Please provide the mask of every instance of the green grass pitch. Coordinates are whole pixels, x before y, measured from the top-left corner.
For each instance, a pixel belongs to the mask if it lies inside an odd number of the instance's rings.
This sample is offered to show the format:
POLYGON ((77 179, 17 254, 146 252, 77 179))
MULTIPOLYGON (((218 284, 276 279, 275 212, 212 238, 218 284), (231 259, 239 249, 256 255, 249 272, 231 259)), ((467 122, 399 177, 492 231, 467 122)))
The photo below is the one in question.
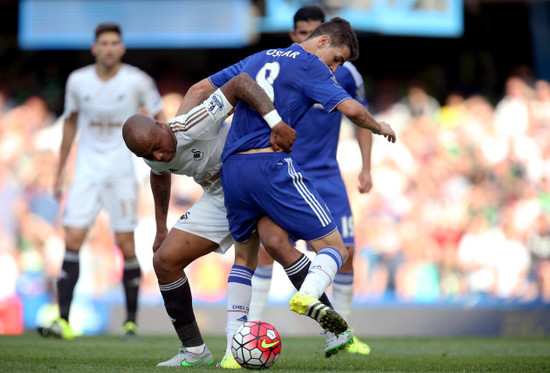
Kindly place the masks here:
MULTIPOLYGON (((550 338, 385 338, 367 339, 372 351, 369 356, 359 356, 342 352, 330 359, 324 358, 323 347, 324 342, 321 336, 303 338, 282 336, 283 348, 279 359, 269 371, 295 372, 469 372, 550 372, 550 338)), ((174 368, 155 368, 156 363, 169 359, 178 352, 179 342, 175 336, 144 336, 138 341, 124 341, 118 336, 99 336, 81 337, 71 341, 41 338, 38 333, 29 333, 17 336, 0 336, 0 372, 139 372, 172 371, 174 368)), ((217 362, 222 358, 225 347, 225 338, 220 336, 206 336, 205 340, 217 362)), ((191 369, 195 372, 222 371, 213 365, 205 368, 180 368, 191 369)))

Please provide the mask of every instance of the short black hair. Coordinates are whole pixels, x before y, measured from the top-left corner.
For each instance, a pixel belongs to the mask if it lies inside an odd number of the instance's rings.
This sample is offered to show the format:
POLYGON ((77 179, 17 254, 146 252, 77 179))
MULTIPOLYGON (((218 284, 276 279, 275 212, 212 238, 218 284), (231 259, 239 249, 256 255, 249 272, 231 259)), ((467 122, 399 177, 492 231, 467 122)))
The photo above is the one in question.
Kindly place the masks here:
POLYGON ((350 56, 349 60, 352 61, 356 60, 359 56, 359 45, 357 37, 350 24, 347 20, 339 17, 335 17, 330 20, 321 24, 312 32, 308 38, 309 39, 325 35, 329 36, 331 40, 330 45, 333 47, 338 47, 347 46, 350 50, 350 56))
POLYGON ((119 25, 114 23, 102 23, 97 26, 95 30, 95 38, 96 42, 97 40, 102 33, 109 32, 114 32, 121 36, 121 30, 119 25))
POLYGON ((318 21, 322 23, 325 22, 325 13, 320 7, 316 6, 306 6, 299 9, 296 12, 294 16, 294 28, 296 30, 297 22, 302 21, 318 21))

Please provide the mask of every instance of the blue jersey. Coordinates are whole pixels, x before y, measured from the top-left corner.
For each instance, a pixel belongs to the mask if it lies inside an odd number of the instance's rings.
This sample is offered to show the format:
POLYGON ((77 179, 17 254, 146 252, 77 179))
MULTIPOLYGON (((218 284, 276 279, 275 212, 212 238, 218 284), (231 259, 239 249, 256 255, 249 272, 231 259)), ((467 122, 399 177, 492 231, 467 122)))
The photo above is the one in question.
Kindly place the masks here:
MULTIPOLYGON (((321 105, 316 104, 309 110, 295 128, 297 132, 297 136, 292 148, 293 149, 292 156, 306 173, 312 170, 332 169, 339 173, 337 158, 337 151, 342 115, 339 111, 328 113, 321 105)), ((334 75, 339 83, 346 91, 349 95, 366 106, 363 79, 353 64, 348 61, 342 66, 338 68, 334 75)))
MULTIPOLYGON (((285 49, 276 49, 266 50, 255 54, 215 74, 209 78, 213 86, 220 87, 236 75, 245 72, 255 79, 260 86, 267 92, 284 122, 295 128, 313 104, 318 103, 324 107, 326 111, 333 111, 342 101, 352 98, 338 83, 328 67, 316 56, 306 52, 299 44, 294 44, 285 49)), ((229 155, 251 149, 270 147, 271 129, 259 114, 243 102, 238 102, 231 128, 227 138, 222 158, 225 161, 229 155)))

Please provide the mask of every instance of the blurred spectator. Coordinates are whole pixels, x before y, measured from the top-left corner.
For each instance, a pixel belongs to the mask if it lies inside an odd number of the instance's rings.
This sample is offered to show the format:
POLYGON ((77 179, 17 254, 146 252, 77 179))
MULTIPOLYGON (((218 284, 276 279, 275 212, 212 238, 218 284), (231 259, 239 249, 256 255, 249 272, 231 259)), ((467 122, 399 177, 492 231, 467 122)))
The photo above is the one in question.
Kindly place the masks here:
POLYGON ((494 258, 496 265, 496 276, 495 293, 498 298, 511 301, 518 300, 532 300, 533 293, 531 291, 528 276, 531 260, 530 254, 520 231, 514 221, 514 207, 508 207, 508 211, 504 212, 502 221, 498 232, 499 236, 492 244, 496 248, 497 252, 494 258))
POLYGON ((425 84, 419 80, 414 80, 410 83, 406 96, 400 100, 400 103, 405 106, 413 118, 426 117, 437 121, 440 109, 440 104, 436 99, 428 94, 425 84))
POLYGON ((545 302, 550 302, 550 217, 547 211, 539 215, 531 233, 528 238, 528 245, 532 258, 531 272, 530 273, 537 286, 538 294, 539 299, 545 302))
POLYGON ((520 78, 516 76, 511 76, 506 80, 504 97, 498 102, 495 108, 495 128, 497 136, 505 138, 509 138, 523 134, 527 132, 529 125, 529 102, 533 94, 532 89, 520 78))
POLYGON ((482 214, 477 214, 472 219, 467 226, 458 246, 458 261, 463 273, 466 286, 466 295, 485 299, 493 294, 495 290, 497 272, 496 274, 495 261, 498 255, 498 249, 494 244, 496 240, 495 237, 498 233, 490 229, 489 220, 482 214))

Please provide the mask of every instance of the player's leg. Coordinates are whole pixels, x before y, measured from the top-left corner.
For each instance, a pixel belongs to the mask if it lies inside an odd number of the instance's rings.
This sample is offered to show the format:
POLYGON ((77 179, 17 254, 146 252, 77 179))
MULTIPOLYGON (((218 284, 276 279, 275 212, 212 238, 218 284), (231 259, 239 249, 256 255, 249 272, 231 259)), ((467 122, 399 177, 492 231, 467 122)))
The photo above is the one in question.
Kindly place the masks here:
POLYGON ((138 183, 132 178, 122 180, 119 180, 115 185, 102 188, 100 196, 102 202, 109 214, 110 220, 110 227, 114 234, 115 243, 121 252, 124 260, 122 281, 126 305, 126 319, 122 328, 123 336, 127 339, 134 339, 138 338, 137 317, 139 290, 141 279, 141 268, 135 250, 135 243, 134 232, 137 226, 138 220, 138 183))
POLYGON ((262 320, 264 311, 266 306, 272 279, 274 259, 269 255, 265 248, 261 245, 259 250, 258 261, 258 265, 252 277, 252 291, 249 315, 248 320, 262 320))
POLYGON ((251 280, 258 261, 258 255, 259 241, 258 236, 255 232, 245 243, 235 243, 235 260, 230 272, 228 280, 227 301, 227 322, 226 329, 227 343, 225 355, 231 354, 231 341, 235 332, 240 325, 248 320, 248 314, 252 291, 252 285, 251 280))
POLYGON ((166 238, 154 255, 153 264, 167 312, 173 323, 176 333, 182 344, 179 354, 167 361, 159 364, 161 366, 181 366, 182 363, 187 366, 209 365, 213 363, 213 358, 203 340, 197 324, 192 305, 192 296, 189 281, 184 271, 187 266, 195 260, 213 251, 224 253, 233 243, 229 231, 225 208, 223 202, 223 195, 204 192, 200 200, 195 203, 192 208, 182 215, 168 234, 166 238))
MULTIPOLYGON (((319 192, 327 204, 334 218, 340 232, 348 253, 348 257, 336 275, 332 284, 333 298, 332 297, 334 308, 344 319, 348 320, 351 312, 351 305, 354 289, 354 271, 353 264, 355 248, 354 223, 352 212, 344 182, 339 171, 325 172, 309 175, 312 177, 319 192)), ((362 342, 354 336, 351 344, 346 347, 346 351, 354 353, 366 354, 370 353, 370 349, 368 345, 362 342)), ((329 339, 327 335, 327 344, 329 339)))
POLYGON ((97 185, 86 180, 75 178, 68 193, 63 219, 65 250, 61 271, 56 285, 57 295, 57 301, 59 305, 59 317, 50 327, 42 327, 38 329, 42 336, 53 336, 65 339, 73 339, 74 336, 69 324, 69 315, 75 287, 79 278, 80 267, 79 252, 87 236, 88 232, 101 208, 101 204, 99 199, 100 189, 97 185))
POLYGON ((57 284, 58 299, 59 305, 60 317, 64 320, 68 322, 69 320, 70 309, 73 297, 74 289, 79 278, 79 270, 80 264, 79 257, 79 253, 88 232, 88 228, 78 228, 66 226, 64 227, 65 243, 65 248, 66 248, 61 271, 57 284))
MULTIPOLYGON (((289 279, 295 288, 299 290, 308 273, 311 262, 309 258, 298 250, 293 245, 287 232, 280 227, 268 217, 264 216, 259 221, 257 226, 260 239, 267 249, 269 257, 273 257, 276 261, 282 265, 289 279)), ((333 307, 325 293, 318 299, 324 304, 330 307, 333 307)), ((253 280, 253 298, 255 285, 253 280)), ((259 254, 259 261, 263 257, 259 254)))
POLYGON ((57 296, 57 300, 59 308, 59 316, 53 323, 46 327, 38 327, 39 334, 45 337, 51 336, 68 340, 72 340, 74 335, 70 326, 69 321, 70 310, 75 287, 79 277, 79 266, 80 268, 79 253, 80 249, 87 235, 88 229, 68 227, 64 227, 66 248, 60 274, 56 284, 57 296))
POLYGON ((346 322, 337 312, 318 301, 320 296, 332 282, 336 273, 343 263, 347 255, 339 233, 336 228, 331 233, 316 240, 308 241, 308 243, 317 253, 311 264, 309 272, 298 292, 291 298, 290 303, 291 310, 300 314, 306 315, 318 321, 325 330, 336 334, 347 333, 348 326, 346 322))
POLYGON ((77 228, 64 226, 65 244, 65 252, 60 274, 57 283, 57 300, 59 307, 59 318, 47 327, 40 327, 38 330, 41 335, 45 337, 52 336, 68 340, 72 340, 74 335, 70 326, 69 321, 70 310, 75 288, 79 278, 79 272, 80 264, 79 255, 80 249, 87 235, 88 229, 82 228, 77 228))
POLYGON ((261 161, 259 169, 263 175, 257 175, 255 180, 259 180, 259 185, 251 185, 250 191, 254 198, 261 205, 264 212, 268 216, 292 237, 308 241, 318 253, 314 259, 308 273, 299 291, 291 300, 291 310, 311 317, 318 321, 324 329, 338 334, 347 330, 347 324, 334 310, 318 301, 347 257, 347 252, 332 216, 323 200, 311 182, 292 159, 285 154, 267 153, 270 155, 250 155, 261 161), (315 242, 315 246, 310 243, 315 242))
MULTIPOLYGON (((354 277, 353 262, 355 248, 352 246, 347 246, 348 254, 348 258, 340 270, 336 275, 332 284, 334 308, 344 319, 348 320, 350 314, 353 295, 353 281, 354 277)), ((370 354, 370 347, 353 335, 350 341, 345 347, 346 352, 366 355, 370 354)), ((327 336, 327 345, 329 341, 330 336, 327 336)))
POLYGON ((125 338, 132 339, 137 338, 138 333, 137 326, 138 297, 141 278, 141 270, 139 262, 135 252, 135 247, 134 232, 116 232, 114 236, 116 245, 122 252, 124 261, 123 266, 123 277, 122 279, 126 303, 126 319, 123 328, 123 333, 125 338))
MULTIPOLYGON (((261 237, 265 237, 266 248, 276 257, 278 262, 282 264, 288 277, 297 290, 299 290, 308 274, 311 262, 307 256, 297 250, 292 244, 287 232, 274 223, 269 217, 263 217, 258 223, 258 230, 261 237)), ((325 332, 325 346, 324 351, 326 356, 329 357, 333 355, 350 344, 353 338, 350 332, 345 332, 337 336, 333 333, 325 332)), ((319 299, 325 306, 333 307, 325 293, 319 299)))
POLYGON ((257 265, 258 259, 259 238, 255 232, 245 243, 235 243, 235 261, 228 278, 227 299, 226 349, 224 356, 217 366, 226 369, 240 369, 241 367, 234 358, 231 351, 231 345, 233 336, 240 325, 244 322, 248 321, 248 315, 252 293, 252 276, 257 265))
POLYGON ((346 319, 348 319, 351 311, 351 303, 353 295, 353 285, 354 273, 353 269, 354 247, 347 246, 346 248, 348 252, 348 258, 337 273, 332 284, 333 296, 333 302, 335 310, 346 319))
POLYGON ((153 264, 167 313, 172 321, 173 326, 182 346, 178 354, 169 360, 158 364, 158 366, 188 366, 209 365, 213 363, 213 358, 205 344, 197 324, 192 304, 192 295, 188 279, 184 271, 185 267, 196 259, 211 252, 217 248, 218 244, 207 239, 179 229, 173 228, 153 257, 153 264))
MULTIPOLYGON (((326 236, 337 230, 329 211, 311 183, 301 174, 300 170, 286 153, 259 152, 246 154, 235 154, 226 159, 222 167, 221 179, 225 194, 225 200, 231 233, 236 242, 245 242, 257 224, 257 216, 267 215, 293 237, 311 240, 326 236)), ((316 297, 300 294, 291 301, 291 310, 314 318, 323 328, 340 333, 347 329, 347 324, 333 309, 322 304, 317 298, 324 292, 324 288, 316 297)), ((342 263, 347 253, 340 237, 341 245, 327 240, 327 243, 333 244, 331 250, 336 252, 342 263)))

